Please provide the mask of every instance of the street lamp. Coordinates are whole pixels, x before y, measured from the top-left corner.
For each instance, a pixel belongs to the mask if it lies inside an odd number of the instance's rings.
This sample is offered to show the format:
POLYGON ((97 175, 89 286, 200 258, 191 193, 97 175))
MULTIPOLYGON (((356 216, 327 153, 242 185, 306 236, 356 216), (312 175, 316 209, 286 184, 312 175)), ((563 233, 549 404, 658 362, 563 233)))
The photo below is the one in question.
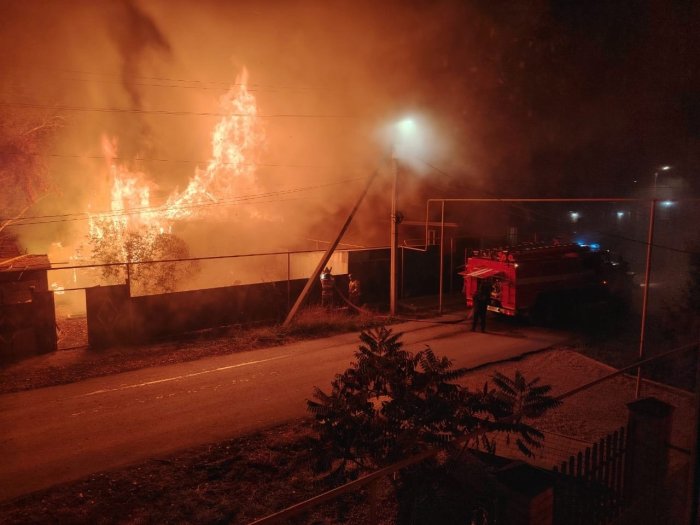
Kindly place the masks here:
POLYGON ((658 177, 659 171, 668 171, 672 169, 672 167, 668 165, 663 165, 665 166, 660 166, 654 173, 653 197, 654 198, 658 197, 657 196, 657 187, 658 177))
POLYGON ((416 124, 414 120, 410 118, 405 118, 395 124, 395 128, 393 133, 391 161, 393 181, 390 222, 390 315, 396 315, 397 307, 397 273, 398 251, 398 225, 401 220, 401 215, 397 211, 398 187, 398 157, 408 145, 410 139, 415 139, 416 133, 416 124))

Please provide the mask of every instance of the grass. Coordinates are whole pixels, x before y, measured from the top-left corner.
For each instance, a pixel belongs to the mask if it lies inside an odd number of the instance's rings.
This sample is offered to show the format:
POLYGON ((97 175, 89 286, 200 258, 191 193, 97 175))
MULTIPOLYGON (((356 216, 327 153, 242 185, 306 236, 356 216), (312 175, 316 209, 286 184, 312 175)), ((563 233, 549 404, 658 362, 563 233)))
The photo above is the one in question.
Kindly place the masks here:
POLYGON ((359 331, 365 327, 387 322, 387 317, 369 312, 358 315, 351 315, 345 310, 327 311, 317 306, 302 311, 288 327, 277 325, 251 327, 231 326, 186 334, 181 337, 143 346, 123 346, 102 350, 92 350, 87 347, 68 349, 14 363, 4 364, 0 369, 0 394, 70 383, 90 378, 119 373, 150 367, 167 365, 280 345, 337 334, 359 331))
MULTIPOLYGON (((0 504, 2 523, 15 525, 32 523, 149 524, 172 523, 225 524, 245 524, 321 493, 333 487, 312 472, 308 445, 312 434, 308 420, 301 420, 248 436, 203 446, 122 469, 93 475, 85 479, 55 487, 0 504)), ((290 523, 363 525, 367 523, 393 523, 394 508, 389 499, 382 505, 380 515, 369 520, 369 506, 363 503, 366 494, 361 492, 321 506, 290 523)))

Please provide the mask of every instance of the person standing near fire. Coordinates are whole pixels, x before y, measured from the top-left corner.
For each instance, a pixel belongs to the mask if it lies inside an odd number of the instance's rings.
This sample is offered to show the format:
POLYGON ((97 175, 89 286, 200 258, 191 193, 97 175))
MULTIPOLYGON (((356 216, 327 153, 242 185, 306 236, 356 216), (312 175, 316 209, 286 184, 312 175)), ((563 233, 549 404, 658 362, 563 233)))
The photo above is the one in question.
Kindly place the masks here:
POLYGON ((488 279, 479 280, 479 284, 477 290, 473 296, 473 304, 472 331, 475 331, 478 323, 480 326, 481 332, 485 332, 486 318, 488 304, 491 294, 493 288, 491 283, 488 279))
POLYGON ((334 285, 334 278, 331 272, 331 267, 326 267, 323 271, 320 276, 321 284, 321 305, 329 311, 332 307, 333 303, 334 285))
POLYGON ((359 308, 361 299, 361 285, 360 280, 355 277, 351 274, 348 274, 349 282, 348 287, 349 299, 351 304, 357 308, 359 308))

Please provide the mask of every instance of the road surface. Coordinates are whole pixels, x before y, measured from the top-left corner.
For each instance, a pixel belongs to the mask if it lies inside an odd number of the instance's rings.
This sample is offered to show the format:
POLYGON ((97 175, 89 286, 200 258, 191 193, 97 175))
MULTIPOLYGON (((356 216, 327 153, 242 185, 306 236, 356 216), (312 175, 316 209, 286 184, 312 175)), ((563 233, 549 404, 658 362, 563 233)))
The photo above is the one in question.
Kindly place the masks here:
MULTIPOLYGON (((358 344, 357 334, 344 334, 316 340, 85 380, 77 383, 0 396, 0 500, 6 500, 60 483, 79 479, 93 473, 120 467, 189 447, 241 435, 306 415, 305 399, 310 398, 314 385, 328 391, 332 378, 351 363, 358 344)), ((428 343, 438 355, 445 355, 454 360, 455 366, 471 367, 510 358, 561 343, 568 338, 567 334, 529 328, 499 329, 487 334, 467 332, 465 324, 439 324, 427 322, 410 322, 395 326, 394 331, 402 331, 406 350, 418 351, 428 343)))

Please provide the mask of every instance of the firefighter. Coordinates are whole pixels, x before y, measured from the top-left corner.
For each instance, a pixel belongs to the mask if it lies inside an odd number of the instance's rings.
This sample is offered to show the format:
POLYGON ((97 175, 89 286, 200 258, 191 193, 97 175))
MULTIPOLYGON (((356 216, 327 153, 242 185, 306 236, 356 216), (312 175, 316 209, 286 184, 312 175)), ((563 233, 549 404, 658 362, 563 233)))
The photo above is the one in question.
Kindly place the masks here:
POLYGON ((331 272, 331 268, 327 267, 323 271, 320 276, 321 284, 321 302, 322 306, 328 310, 332 309, 333 301, 334 278, 331 272))
POLYGON ((492 285, 490 281, 485 279, 479 281, 479 284, 477 290, 473 296, 473 306, 474 310, 472 320, 472 331, 476 330, 477 323, 479 323, 481 331, 485 333, 486 316, 488 304, 491 295, 492 285))
POLYGON ((348 274, 349 282, 348 289, 349 295, 349 299, 353 306, 358 307, 360 306, 361 296, 361 284, 359 279, 355 278, 352 274, 348 274))

